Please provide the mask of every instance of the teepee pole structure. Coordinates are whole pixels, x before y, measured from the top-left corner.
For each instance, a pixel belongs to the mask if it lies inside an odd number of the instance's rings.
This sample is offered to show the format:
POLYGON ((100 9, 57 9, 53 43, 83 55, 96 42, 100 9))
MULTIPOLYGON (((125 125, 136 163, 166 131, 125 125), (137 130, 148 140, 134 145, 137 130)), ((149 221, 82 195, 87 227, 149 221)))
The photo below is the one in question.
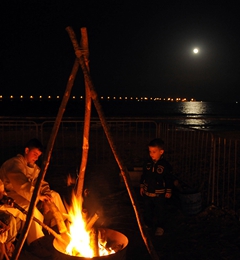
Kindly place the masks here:
POLYGON ((68 33, 74 48, 75 54, 78 60, 83 72, 85 81, 90 91, 92 99, 96 109, 103 128, 108 141, 116 161, 121 171, 122 176, 128 192, 134 210, 141 235, 149 253, 154 260, 158 260, 159 258, 153 246, 144 226, 140 212, 140 208, 138 204, 136 196, 132 186, 127 168, 124 165, 118 153, 112 137, 104 114, 100 103, 98 99, 98 96, 91 79, 90 74, 85 62, 84 56, 80 47, 77 41, 75 33, 71 27, 67 27, 66 30, 68 33))

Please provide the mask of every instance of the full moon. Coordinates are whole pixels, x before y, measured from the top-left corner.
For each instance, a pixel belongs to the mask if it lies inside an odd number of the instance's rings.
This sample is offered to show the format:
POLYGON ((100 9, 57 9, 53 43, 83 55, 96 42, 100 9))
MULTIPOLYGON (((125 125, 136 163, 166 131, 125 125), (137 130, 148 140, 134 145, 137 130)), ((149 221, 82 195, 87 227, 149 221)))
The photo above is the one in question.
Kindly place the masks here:
POLYGON ((200 51, 196 48, 192 50, 194 51, 193 52, 196 54, 200 51))

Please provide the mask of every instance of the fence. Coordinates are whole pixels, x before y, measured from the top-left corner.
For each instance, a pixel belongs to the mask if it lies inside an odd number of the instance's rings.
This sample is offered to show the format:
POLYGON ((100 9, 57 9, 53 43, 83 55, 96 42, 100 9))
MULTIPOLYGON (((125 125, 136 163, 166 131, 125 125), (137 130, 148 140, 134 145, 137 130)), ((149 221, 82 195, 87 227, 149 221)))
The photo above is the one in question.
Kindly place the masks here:
MULTIPOLYGON (((144 119, 122 119, 108 119, 108 123, 111 133, 119 154, 126 167, 131 170, 135 167, 141 166, 144 159, 148 155, 147 146, 148 142, 155 137, 159 137, 163 138, 166 144, 165 158, 173 165, 175 177, 181 181, 187 188, 189 192, 201 192, 204 206, 215 205, 224 209, 237 213, 240 207, 239 203, 240 191, 239 170, 239 139, 222 136, 210 132, 191 129, 161 121, 144 119)), ((54 146, 49 167, 51 171, 62 175, 77 172, 81 163, 83 128, 84 122, 81 120, 62 120, 54 146)), ((14 120, 0 120, 1 163, 10 157, 21 151, 27 140, 32 137, 38 137, 46 147, 55 121, 47 120, 41 122, 14 120)), ((104 165, 107 167, 116 163, 109 145, 99 119, 91 119, 89 147, 89 154, 88 165, 104 165)))

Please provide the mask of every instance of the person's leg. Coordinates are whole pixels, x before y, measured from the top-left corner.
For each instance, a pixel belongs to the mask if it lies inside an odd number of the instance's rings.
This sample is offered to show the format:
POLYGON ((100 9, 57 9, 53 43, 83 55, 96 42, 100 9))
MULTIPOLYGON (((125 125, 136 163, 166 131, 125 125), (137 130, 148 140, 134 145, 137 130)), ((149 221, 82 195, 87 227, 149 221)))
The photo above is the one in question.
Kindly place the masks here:
MULTIPOLYGON (((28 235, 26 240, 28 245, 32 244, 31 243, 39 238, 44 236, 43 229, 42 231, 42 226, 35 221, 33 219, 29 229, 28 235)), ((43 216, 38 209, 35 208, 34 211, 34 217, 35 217, 42 222, 43 222, 43 216)))
POLYGON ((165 226, 166 216, 166 201, 165 197, 161 195, 161 196, 155 198, 154 202, 155 206, 156 225, 156 235, 163 235, 164 230, 165 226))
MULTIPOLYGON (((65 207, 60 196, 57 192, 53 191, 51 191, 52 200, 48 202, 44 202, 38 203, 38 208, 42 214, 44 218, 44 224, 52 228, 57 232, 64 232, 66 229, 66 224, 64 223, 68 216, 67 217, 67 212, 65 207)), ((44 232, 47 234, 45 231, 44 232)))
POLYGON ((17 216, 15 219, 15 217, 11 215, 10 220, 9 226, 10 228, 8 231, 8 237, 7 242, 14 242, 17 236, 21 231, 22 226, 22 222, 17 216))
POLYGON ((156 197, 154 201, 155 207, 156 224, 156 226, 163 227, 164 227, 164 226, 166 219, 166 198, 163 196, 158 196, 160 197, 156 197))
MULTIPOLYGON (((32 254, 37 256, 41 258, 41 259, 44 258, 53 259, 52 256, 52 237, 48 235, 44 235, 42 226, 33 220, 30 226, 29 232, 26 241, 28 246, 27 246, 26 250, 32 254)), ((35 208, 34 215, 34 216, 42 222, 43 222, 43 216, 39 210, 35 208)))
POLYGON ((66 214, 67 212, 63 202, 60 195, 55 191, 51 190, 51 192, 52 200, 57 207, 61 213, 66 214))
POLYGON ((147 227, 152 228, 154 225, 153 219, 154 215, 154 207, 153 198, 149 197, 145 195, 144 196, 143 198, 144 202, 144 221, 147 227))

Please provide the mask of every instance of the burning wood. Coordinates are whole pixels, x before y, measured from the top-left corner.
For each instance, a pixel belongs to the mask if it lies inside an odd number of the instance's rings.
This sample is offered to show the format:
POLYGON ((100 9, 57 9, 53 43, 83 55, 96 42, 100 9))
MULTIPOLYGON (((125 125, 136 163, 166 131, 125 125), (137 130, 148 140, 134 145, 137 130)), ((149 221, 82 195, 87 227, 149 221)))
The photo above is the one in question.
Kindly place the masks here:
POLYGON ((90 234, 92 230, 92 228, 94 224, 98 218, 98 216, 96 213, 87 223, 88 216, 87 211, 83 210, 82 209, 82 203, 83 199, 82 197, 78 198, 73 193, 72 196, 72 203, 71 208, 70 206, 68 210, 69 222, 69 242, 65 250, 67 254, 71 255, 92 257, 93 255, 93 250, 90 246, 90 234))
POLYGON ((86 228, 87 231, 90 231, 95 223, 99 218, 98 214, 96 212, 90 219, 87 223, 86 228))
POLYGON ((89 220, 86 226, 86 230, 91 230, 90 233, 90 245, 93 250, 93 256, 99 256, 99 252, 98 239, 98 230, 95 228, 93 226, 98 219, 100 217, 95 213, 93 217, 89 220))
MULTIPOLYGON (((105 228, 99 228, 97 232, 98 234, 98 239, 99 255, 97 256, 92 256, 94 260, 95 259, 101 259, 102 256, 105 256, 104 259, 125 259, 126 249, 128 244, 128 240, 126 236, 117 231, 105 228)), ((82 259, 81 257, 85 258, 87 256, 75 255, 68 255, 62 248, 59 241, 55 239, 53 243, 54 247, 56 250, 55 255, 56 253, 56 259, 63 260, 67 260, 76 259, 76 256, 81 258, 78 259, 82 259)))
POLYGON ((67 231, 59 234, 59 236, 55 236, 54 242, 58 244, 58 250, 69 256, 86 257, 100 257, 104 255, 108 255, 113 254, 123 248, 123 244, 117 243, 111 239, 110 242, 108 236, 104 228, 97 228, 93 226, 99 218, 99 216, 96 212, 90 217, 88 216, 88 212, 86 209, 82 209, 83 198, 76 197, 75 192, 72 195, 72 204, 68 208, 68 217, 69 223, 66 227, 67 231))
POLYGON ((99 256, 99 252, 98 239, 98 230, 94 228, 93 227, 90 233, 90 245, 93 250, 93 255, 94 257, 99 256))

